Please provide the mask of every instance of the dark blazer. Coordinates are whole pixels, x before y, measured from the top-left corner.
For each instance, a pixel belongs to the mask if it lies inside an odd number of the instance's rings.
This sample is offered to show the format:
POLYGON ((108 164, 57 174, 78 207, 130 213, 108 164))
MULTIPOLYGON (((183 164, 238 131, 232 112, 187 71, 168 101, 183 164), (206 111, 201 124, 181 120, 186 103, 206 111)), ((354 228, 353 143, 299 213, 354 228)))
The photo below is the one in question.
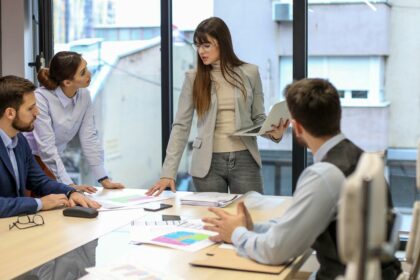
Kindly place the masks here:
POLYGON ((35 213, 37 209, 37 204, 34 198, 23 196, 24 189, 31 190, 35 195, 44 196, 50 194, 65 194, 73 188, 63 184, 52 180, 45 175, 35 160, 25 137, 20 133, 18 133, 18 143, 14 150, 19 172, 20 185, 19 192, 17 192, 17 185, 11 161, 7 150, 3 142, 0 137, 0 218, 24 214, 35 213))

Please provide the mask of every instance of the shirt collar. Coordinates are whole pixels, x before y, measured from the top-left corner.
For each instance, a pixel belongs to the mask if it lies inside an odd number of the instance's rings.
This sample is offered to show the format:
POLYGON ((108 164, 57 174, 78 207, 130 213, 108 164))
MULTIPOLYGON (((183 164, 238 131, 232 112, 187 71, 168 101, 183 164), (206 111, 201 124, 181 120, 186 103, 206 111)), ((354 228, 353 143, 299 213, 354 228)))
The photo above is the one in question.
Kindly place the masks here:
POLYGON ((16 136, 12 138, 10 138, 0 127, 0 136, 6 148, 10 149, 14 149, 17 145, 18 141, 18 137, 16 136))
POLYGON ((73 104, 74 105, 76 104, 79 91, 80 90, 77 90, 75 95, 71 98, 67 97, 61 88, 62 87, 57 87, 57 89, 55 91, 60 102, 65 109, 69 104, 73 104))
POLYGON ((345 135, 342 133, 340 133, 331 138, 322 145, 314 155, 314 161, 315 163, 319 162, 323 159, 330 149, 331 149, 335 146, 340 142, 345 139, 346 139, 345 135))

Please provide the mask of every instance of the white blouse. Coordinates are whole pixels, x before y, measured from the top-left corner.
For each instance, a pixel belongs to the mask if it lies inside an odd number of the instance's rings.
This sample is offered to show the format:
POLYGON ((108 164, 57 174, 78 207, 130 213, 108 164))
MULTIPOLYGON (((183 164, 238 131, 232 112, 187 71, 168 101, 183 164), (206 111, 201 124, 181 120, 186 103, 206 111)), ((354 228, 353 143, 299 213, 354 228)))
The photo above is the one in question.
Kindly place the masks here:
POLYGON ((35 92, 37 105, 40 112, 34 124, 35 127, 33 132, 25 134, 34 154, 40 156, 42 160, 54 174, 59 182, 67 184, 72 184, 73 182, 65 169, 61 156, 68 143, 78 134, 82 150, 95 177, 99 179, 107 175, 104 165, 104 151, 99 139, 95 125, 93 109, 91 98, 88 89, 79 89, 74 97, 70 98, 66 96, 60 87, 54 90, 49 90, 44 87, 39 87, 35 92))

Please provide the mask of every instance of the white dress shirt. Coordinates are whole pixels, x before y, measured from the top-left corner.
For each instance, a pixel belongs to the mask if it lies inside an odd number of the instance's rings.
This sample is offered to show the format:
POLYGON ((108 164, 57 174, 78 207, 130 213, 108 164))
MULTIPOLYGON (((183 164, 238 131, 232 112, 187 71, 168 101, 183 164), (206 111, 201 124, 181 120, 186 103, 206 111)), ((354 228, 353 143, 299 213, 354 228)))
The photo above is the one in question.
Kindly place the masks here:
MULTIPOLYGON (((8 152, 9 156, 13 169, 16 181, 16 192, 19 197, 21 184, 19 177, 19 170, 17 164, 17 160, 14 151, 18 143, 18 137, 14 136, 16 137, 11 138, 3 131, 5 130, 0 129, 0 137, 2 140, 8 152)), ((41 199, 37 198, 35 198, 35 200, 37 204, 37 211, 39 211, 42 207, 42 203, 41 199)))
POLYGON ((281 217, 271 220, 267 223, 254 225, 254 231, 249 231, 244 227, 239 227, 234 230, 231 238, 240 255, 247 256, 261 263, 274 264, 278 264, 283 263, 294 257, 296 257, 312 246, 316 239, 337 216, 338 202, 342 186, 345 179, 344 175, 337 167, 330 163, 320 161, 329 150, 345 138, 341 133, 323 144, 314 156, 315 163, 304 170, 300 176, 297 183, 297 187, 292 199, 292 204, 281 217), (322 152, 322 157, 316 156, 322 152))
POLYGON ((24 134, 28 140, 34 155, 40 156, 42 160, 54 174, 59 182, 66 184, 72 184, 73 182, 65 169, 61 156, 68 143, 78 134, 82 150, 96 179, 99 179, 107 175, 104 165, 104 153, 95 125, 93 108, 89 90, 84 88, 78 90, 74 97, 70 98, 66 96, 60 87, 55 90, 49 90, 44 87, 39 87, 35 92, 37 105, 40 112, 35 122, 35 128, 33 132, 24 134))

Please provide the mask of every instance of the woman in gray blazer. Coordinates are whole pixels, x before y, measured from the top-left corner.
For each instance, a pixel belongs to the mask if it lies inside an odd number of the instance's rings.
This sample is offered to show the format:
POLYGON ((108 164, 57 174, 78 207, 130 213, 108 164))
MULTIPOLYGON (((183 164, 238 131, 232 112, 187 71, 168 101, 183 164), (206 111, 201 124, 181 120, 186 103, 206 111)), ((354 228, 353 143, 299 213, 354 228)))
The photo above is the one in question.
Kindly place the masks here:
MULTIPOLYGON (((200 22, 194 34, 194 42, 198 56, 197 70, 187 71, 179 100, 178 109, 171 133, 161 174, 161 179, 150 188, 147 193, 158 195, 168 186, 175 192, 175 180, 179 164, 190 132, 194 111, 197 113, 197 136, 194 141, 190 173, 197 191, 212 191, 219 192, 244 193, 251 190, 262 192, 261 161, 257 145, 256 137, 248 137, 232 136, 234 131, 262 122, 266 119, 261 81, 257 66, 243 62, 234 54, 230 32, 224 21, 216 17, 212 17, 200 22)), ((280 141, 284 130, 288 124, 281 121, 278 126, 274 125, 271 131, 267 132, 265 136, 276 142, 280 141)))

